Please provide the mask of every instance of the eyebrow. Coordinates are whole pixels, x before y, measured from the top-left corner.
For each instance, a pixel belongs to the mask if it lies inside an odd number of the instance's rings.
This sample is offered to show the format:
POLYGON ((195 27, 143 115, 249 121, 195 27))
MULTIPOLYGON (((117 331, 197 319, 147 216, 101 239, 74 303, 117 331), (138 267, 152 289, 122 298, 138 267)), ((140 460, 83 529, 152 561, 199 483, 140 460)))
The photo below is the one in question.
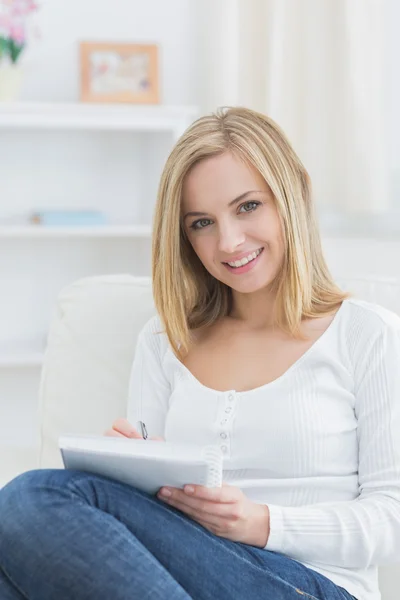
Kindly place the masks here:
MULTIPOLYGON (((266 193, 262 190, 251 190, 246 192, 245 192, 229 202, 228 206, 230 207, 237 203, 244 198, 250 194, 259 193, 266 193)), ((185 221, 187 217, 196 216, 204 216, 208 214, 209 213, 203 212, 192 211, 187 213, 186 213, 183 219, 183 221, 185 221)))

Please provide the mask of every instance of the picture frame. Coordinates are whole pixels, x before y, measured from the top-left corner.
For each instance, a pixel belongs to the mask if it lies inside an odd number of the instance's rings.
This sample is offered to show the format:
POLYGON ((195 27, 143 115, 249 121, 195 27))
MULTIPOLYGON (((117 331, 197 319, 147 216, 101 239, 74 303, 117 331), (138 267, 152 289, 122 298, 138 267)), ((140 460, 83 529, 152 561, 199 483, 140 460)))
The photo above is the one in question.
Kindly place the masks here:
POLYGON ((81 102, 125 103, 158 104, 159 100, 158 46, 153 44, 114 43, 107 42, 80 42, 81 89, 81 102))

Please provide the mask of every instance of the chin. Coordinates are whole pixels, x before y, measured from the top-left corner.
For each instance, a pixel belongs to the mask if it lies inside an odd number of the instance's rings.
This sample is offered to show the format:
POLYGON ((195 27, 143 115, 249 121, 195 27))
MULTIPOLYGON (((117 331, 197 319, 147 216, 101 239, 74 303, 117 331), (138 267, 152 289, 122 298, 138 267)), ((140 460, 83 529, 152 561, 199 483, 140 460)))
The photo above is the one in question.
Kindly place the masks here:
POLYGON ((248 284, 238 285, 232 286, 234 285, 230 285, 231 289, 239 293, 246 294, 251 294, 259 292, 268 288, 268 286, 273 282, 269 281, 268 281, 263 284, 248 284))
POLYGON ((235 281, 236 277, 234 275, 233 277, 227 278, 218 277, 217 279, 229 287, 234 291, 245 294, 255 293, 265 289, 269 287, 272 282, 272 278, 266 278, 261 281, 260 279, 251 281, 243 279, 239 282, 240 276, 237 277, 238 281, 235 281))

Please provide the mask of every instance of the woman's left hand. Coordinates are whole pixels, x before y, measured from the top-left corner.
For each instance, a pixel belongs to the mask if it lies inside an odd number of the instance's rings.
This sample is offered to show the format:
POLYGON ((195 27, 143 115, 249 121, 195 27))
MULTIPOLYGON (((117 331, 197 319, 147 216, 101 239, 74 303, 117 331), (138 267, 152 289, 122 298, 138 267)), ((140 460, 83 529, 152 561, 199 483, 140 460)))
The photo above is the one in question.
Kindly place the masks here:
POLYGON ((269 511, 267 506, 253 502, 246 497, 240 488, 223 483, 222 488, 209 488, 197 485, 186 485, 183 490, 176 488, 161 488, 157 495, 160 500, 184 513, 216 535, 231 540, 263 548, 267 543, 269 535, 269 511), (170 491, 169 495, 162 494, 165 490, 170 491))

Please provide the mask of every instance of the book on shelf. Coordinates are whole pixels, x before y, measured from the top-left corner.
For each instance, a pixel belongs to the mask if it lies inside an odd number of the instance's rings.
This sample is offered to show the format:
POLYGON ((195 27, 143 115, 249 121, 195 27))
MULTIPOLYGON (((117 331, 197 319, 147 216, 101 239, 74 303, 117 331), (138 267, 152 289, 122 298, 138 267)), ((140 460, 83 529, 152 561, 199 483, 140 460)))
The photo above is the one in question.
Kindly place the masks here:
POLYGON ((109 225, 108 220, 106 216, 103 212, 95 210, 38 210, 40 211, 35 211, 30 215, 29 222, 34 225, 49 226, 100 226, 109 225))

